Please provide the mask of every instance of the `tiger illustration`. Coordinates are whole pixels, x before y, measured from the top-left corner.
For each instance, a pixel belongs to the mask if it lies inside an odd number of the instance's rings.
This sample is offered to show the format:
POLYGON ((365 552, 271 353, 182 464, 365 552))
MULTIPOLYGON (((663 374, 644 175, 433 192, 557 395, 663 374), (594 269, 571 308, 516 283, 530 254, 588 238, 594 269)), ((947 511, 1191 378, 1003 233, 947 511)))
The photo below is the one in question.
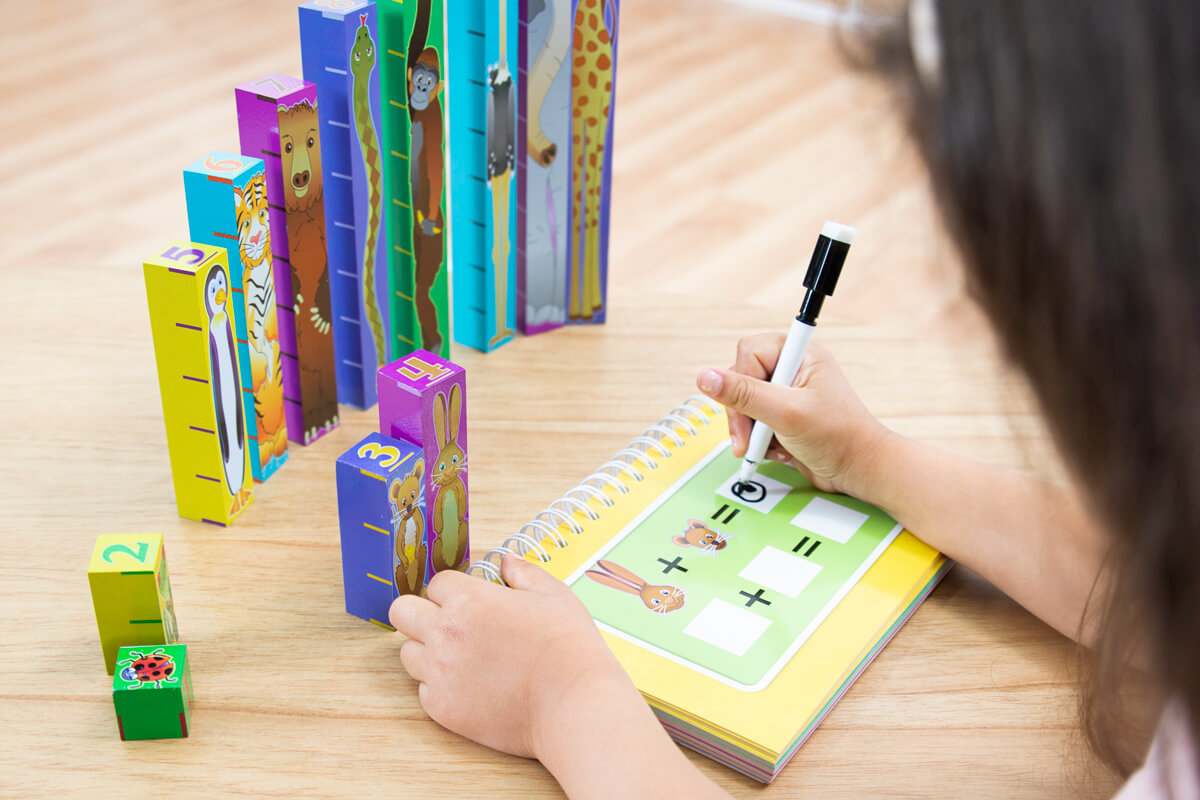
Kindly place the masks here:
POLYGON ((283 458, 287 451, 287 442, 275 292, 270 244, 269 211, 264 171, 252 177, 243 188, 235 187, 239 253, 243 268, 244 294, 251 374, 251 385, 255 398, 260 464, 266 465, 273 457, 283 458))

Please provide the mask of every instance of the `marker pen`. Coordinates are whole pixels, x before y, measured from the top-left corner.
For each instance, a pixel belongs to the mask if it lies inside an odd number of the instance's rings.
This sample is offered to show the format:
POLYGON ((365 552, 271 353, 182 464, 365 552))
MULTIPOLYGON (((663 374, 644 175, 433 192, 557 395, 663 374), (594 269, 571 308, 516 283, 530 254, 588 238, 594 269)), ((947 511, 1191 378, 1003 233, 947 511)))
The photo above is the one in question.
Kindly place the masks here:
MULTIPOLYGON (((850 246, 856 232, 854 228, 831 221, 826 221, 819 236, 803 282, 806 292, 801 307, 790 328, 770 382, 789 386, 793 384, 802 363, 825 297, 833 294, 850 246)), ((748 482, 753 478, 758 464, 764 457, 775 432, 761 420, 755 421, 735 488, 748 482)))

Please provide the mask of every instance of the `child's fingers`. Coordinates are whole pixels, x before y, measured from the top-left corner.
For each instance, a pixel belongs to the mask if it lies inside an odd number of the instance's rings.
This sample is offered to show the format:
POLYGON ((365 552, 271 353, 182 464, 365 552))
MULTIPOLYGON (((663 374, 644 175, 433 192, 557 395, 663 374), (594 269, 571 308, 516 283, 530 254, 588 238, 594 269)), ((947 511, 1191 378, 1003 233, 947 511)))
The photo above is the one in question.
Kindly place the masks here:
POLYGON ((511 588, 529 591, 552 591, 558 589, 562 585, 560 581, 552 576, 538 565, 518 556, 510 554, 503 557, 501 564, 501 575, 504 580, 511 588))
MULTIPOLYGON (((758 380, 769 381, 774 371, 786 337, 780 333, 764 333, 742 338, 738 343, 733 371, 758 380)), ((754 420, 734 410, 729 410, 728 415, 731 437, 734 443, 735 455, 741 456, 748 441, 754 420)))
POLYGON ((403 643, 400 650, 400 660, 405 669, 412 678, 420 683, 424 683, 426 675, 426 645, 412 638, 403 643))
MULTIPOLYGON (((775 429, 785 431, 793 430, 798 422, 798 412, 795 408, 792 388, 772 384, 728 370, 708 369, 700 373, 697 382, 698 387, 708 396, 726 406, 729 411, 737 413, 752 420, 761 420, 775 429)), ((743 428, 745 434, 740 444, 744 447, 749 438, 750 424, 748 419, 743 428)))
POLYGON ((443 570, 435 575, 430 581, 427 588, 428 599, 439 606, 443 606, 450 597, 457 593, 478 585, 486 585, 458 570, 443 570))
POLYGON ((389 621, 396 630, 412 639, 427 641, 436 624, 435 618, 437 610, 433 603, 415 595, 400 595, 393 602, 389 610, 389 621))

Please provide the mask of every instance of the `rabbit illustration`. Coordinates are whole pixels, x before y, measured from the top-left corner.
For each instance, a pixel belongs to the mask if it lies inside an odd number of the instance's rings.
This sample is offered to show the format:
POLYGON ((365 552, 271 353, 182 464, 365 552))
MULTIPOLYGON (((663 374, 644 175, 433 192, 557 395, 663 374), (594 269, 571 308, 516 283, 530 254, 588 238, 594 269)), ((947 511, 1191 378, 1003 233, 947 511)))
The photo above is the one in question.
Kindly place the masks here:
POLYGON ((600 560, 596 563, 600 570, 588 570, 585 575, 596 582, 623 592, 639 596, 647 608, 655 613, 665 614, 680 608, 685 604, 685 593, 677 587, 665 585, 649 585, 637 575, 625 568, 607 560, 600 560))
POLYGON ((694 547, 700 550, 703 554, 716 556, 717 552, 726 548, 729 539, 733 538, 732 535, 724 535, 717 531, 710 530, 703 521, 691 518, 683 534, 674 536, 671 541, 682 547, 694 547))
POLYGON ((424 474, 424 461, 417 460, 413 470, 401 480, 393 480, 389 486, 389 498, 393 508, 393 528, 397 561, 395 568, 395 585, 400 594, 418 594, 423 589, 426 565, 425 521, 420 503, 421 481, 424 474))
POLYGON ((462 392, 457 384, 450 387, 448 403, 446 394, 439 392, 435 395, 433 412, 435 432, 440 450, 432 471, 432 482, 437 488, 431 521, 435 536, 432 552, 432 561, 434 573, 445 569, 459 569, 464 565, 468 551, 467 491, 461 476, 466 470, 466 455, 457 443, 461 420, 462 392))

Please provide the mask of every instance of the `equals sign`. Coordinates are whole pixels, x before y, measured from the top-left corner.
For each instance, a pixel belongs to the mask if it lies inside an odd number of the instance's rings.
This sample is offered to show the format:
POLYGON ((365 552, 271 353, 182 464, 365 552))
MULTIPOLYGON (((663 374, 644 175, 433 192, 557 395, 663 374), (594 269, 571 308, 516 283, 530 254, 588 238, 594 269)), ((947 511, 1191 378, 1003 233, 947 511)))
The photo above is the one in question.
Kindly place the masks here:
MULTIPOLYGON (((805 536, 792 550, 793 553, 797 553, 806 547, 810 541, 810 536, 805 536)), ((821 540, 812 539, 812 544, 803 555, 810 558, 819 546, 821 540)))
MULTIPOLYGON (((740 509, 734 507, 730 512, 723 520, 719 520, 724 524, 728 524, 740 513, 740 509)), ((713 520, 717 520, 730 508, 729 504, 724 504, 709 518, 713 520)))

